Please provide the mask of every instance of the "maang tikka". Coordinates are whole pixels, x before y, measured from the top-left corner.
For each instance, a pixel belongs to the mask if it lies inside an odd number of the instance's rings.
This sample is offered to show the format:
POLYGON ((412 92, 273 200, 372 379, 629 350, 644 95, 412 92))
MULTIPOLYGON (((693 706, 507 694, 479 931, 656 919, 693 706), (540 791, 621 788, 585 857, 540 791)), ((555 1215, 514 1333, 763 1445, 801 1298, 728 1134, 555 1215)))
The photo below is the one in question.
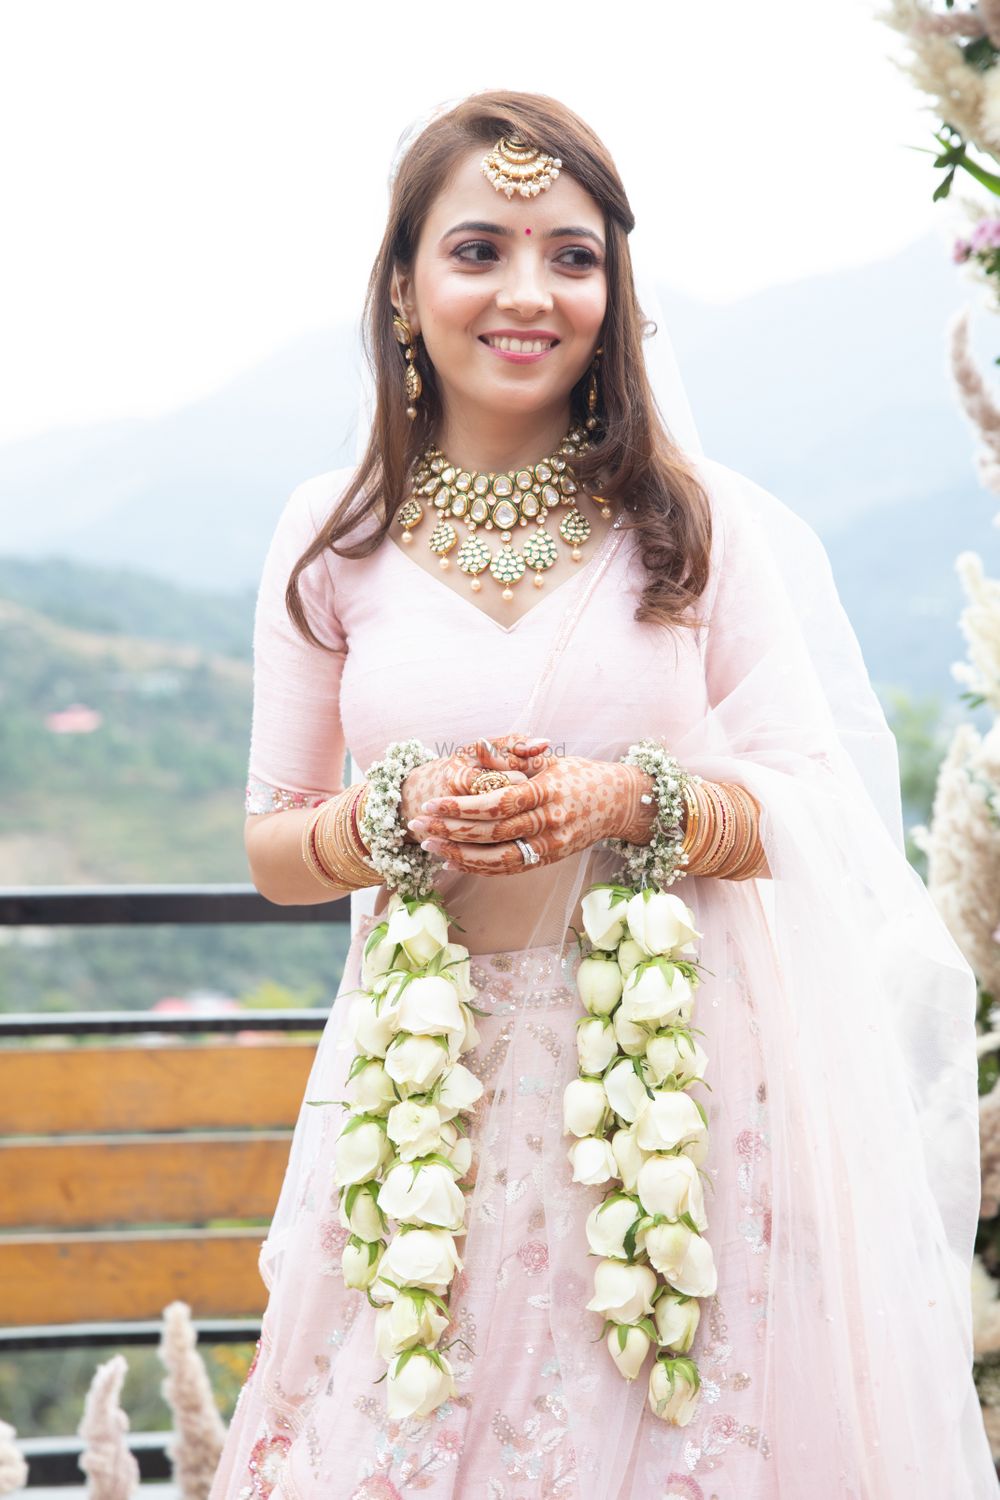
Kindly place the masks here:
POLYGON ((505 193, 509 200, 516 192, 526 198, 533 197, 548 189, 559 174, 562 164, 561 160, 529 145, 517 136, 501 138, 481 162, 481 170, 497 190, 505 193))
POLYGON ((405 415, 412 421, 417 417, 416 403, 422 392, 422 380, 415 364, 415 351, 412 332, 407 321, 399 315, 394 315, 392 321, 394 334, 398 342, 405 347, 406 366, 405 371, 405 389, 408 402, 405 415))

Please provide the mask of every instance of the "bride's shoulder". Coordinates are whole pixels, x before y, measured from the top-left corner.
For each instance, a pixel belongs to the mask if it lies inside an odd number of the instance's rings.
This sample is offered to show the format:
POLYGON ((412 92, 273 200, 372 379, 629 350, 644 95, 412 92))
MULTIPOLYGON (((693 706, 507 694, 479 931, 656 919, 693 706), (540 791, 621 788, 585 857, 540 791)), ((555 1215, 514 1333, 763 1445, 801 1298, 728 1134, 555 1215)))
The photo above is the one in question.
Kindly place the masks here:
POLYGON ((342 502, 357 471, 356 466, 352 465, 323 472, 301 481, 292 491, 286 503, 286 514, 300 523, 304 527, 317 532, 333 518, 342 502))

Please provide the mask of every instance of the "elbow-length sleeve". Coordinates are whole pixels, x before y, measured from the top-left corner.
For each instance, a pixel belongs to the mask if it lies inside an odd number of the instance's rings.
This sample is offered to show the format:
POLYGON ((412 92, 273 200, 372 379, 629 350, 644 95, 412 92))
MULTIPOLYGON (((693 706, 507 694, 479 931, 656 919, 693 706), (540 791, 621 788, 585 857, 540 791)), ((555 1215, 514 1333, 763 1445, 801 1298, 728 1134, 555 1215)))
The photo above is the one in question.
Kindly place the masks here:
POLYGON ((326 520, 340 487, 327 474, 296 487, 279 518, 264 564, 256 606, 253 643, 253 704, 246 801, 246 813, 255 814, 316 805, 344 787, 345 742, 340 713, 340 683, 348 645, 336 608, 332 554, 322 553, 300 574, 300 592, 308 620, 323 646, 316 646, 303 638, 286 610, 285 591, 293 567, 326 520))

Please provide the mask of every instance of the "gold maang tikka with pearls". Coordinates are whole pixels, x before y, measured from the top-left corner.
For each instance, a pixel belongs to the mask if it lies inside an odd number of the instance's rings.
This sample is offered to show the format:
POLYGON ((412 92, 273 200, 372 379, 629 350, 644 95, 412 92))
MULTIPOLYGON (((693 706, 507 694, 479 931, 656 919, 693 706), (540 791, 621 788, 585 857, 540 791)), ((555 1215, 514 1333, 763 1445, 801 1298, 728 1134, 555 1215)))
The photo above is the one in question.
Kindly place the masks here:
POLYGON ((502 137, 482 161, 481 170, 498 192, 504 192, 509 200, 516 193, 524 197, 533 197, 548 189, 559 174, 562 164, 561 160, 529 145, 517 136, 502 137))
MULTIPOLYGON (((427 541, 443 568, 449 567, 454 548, 457 567, 469 577, 472 591, 481 589, 480 575, 488 571, 501 587, 504 600, 513 599, 512 586, 530 569, 535 587, 541 587, 560 553, 556 541, 544 525, 551 515, 563 511, 556 530, 576 563, 582 559, 582 546, 591 534, 591 523, 576 505, 581 490, 572 470, 572 459, 590 447, 585 431, 573 426, 555 454, 531 466, 502 473, 463 470, 433 445, 424 450, 414 466, 411 494, 395 515, 405 544, 412 543, 414 530, 428 514, 438 516, 427 541), (483 533, 499 533, 500 548, 490 547, 483 533), (529 532, 519 547, 513 543, 516 530, 529 532), (459 542, 458 523, 467 527, 468 536, 459 542)), ((612 510, 600 496, 590 496, 608 519, 612 510)))

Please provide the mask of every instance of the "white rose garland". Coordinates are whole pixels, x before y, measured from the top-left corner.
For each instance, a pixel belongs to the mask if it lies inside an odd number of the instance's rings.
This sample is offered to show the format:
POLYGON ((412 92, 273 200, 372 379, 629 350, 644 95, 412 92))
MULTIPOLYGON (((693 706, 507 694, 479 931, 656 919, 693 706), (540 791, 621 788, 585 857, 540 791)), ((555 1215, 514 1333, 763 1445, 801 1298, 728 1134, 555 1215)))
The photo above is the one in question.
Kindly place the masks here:
POLYGON ((580 1075, 564 1091, 564 1133, 576 1137, 568 1152, 575 1182, 613 1187, 587 1217, 586 1231, 590 1253, 599 1257, 589 1309, 603 1314, 608 1352, 626 1381, 638 1377, 650 1347, 657 1350, 649 1376, 648 1403, 655 1414, 672 1425, 687 1426, 697 1407, 701 1382, 696 1363, 688 1356, 700 1319, 699 1298, 713 1295, 717 1282, 699 1169, 707 1152, 707 1120, 703 1106, 686 1091, 704 1078, 707 1060, 690 1023, 698 980, 693 914, 679 898, 644 882, 641 888, 605 883, 590 886, 582 901, 583 924, 593 950, 581 959, 575 978, 586 1013, 578 1022, 577 1041, 580 1075))
POLYGON ((350 1234, 341 1259, 345 1285, 365 1292, 376 1309, 375 1348, 387 1364, 387 1409, 391 1418, 426 1417, 457 1391, 442 1340, 450 1324, 446 1292, 461 1262, 455 1240, 466 1232, 463 1180, 472 1165, 472 1149, 461 1118, 482 1096, 482 1084, 458 1059, 477 1044, 468 949, 448 941, 447 916, 436 902, 406 899, 393 892, 383 921, 369 934, 360 966, 364 987, 356 991, 344 1044, 355 1049, 346 1087, 348 1113, 335 1147, 334 1180, 339 1189, 339 1218, 350 1234))
POLYGON ((478 1043, 468 949, 449 940, 449 918, 432 889, 437 857, 407 843, 399 818, 402 779, 434 755, 416 739, 391 744, 366 773, 370 786, 360 824, 375 870, 392 890, 383 920, 370 932, 361 956, 361 987, 356 991, 343 1045, 354 1049, 343 1101, 310 1100, 310 1104, 344 1103, 348 1111, 335 1147, 334 1180, 339 1190, 339 1219, 349 1234, 341 1262, 345 1285, 365 1292, 375 1311, 376 1352, 387 1363, 387 1414, 396 1419, 427 1416, 457 1392, 442 1339, 450 1325, 447 1290, 462 1262, 455 1241, 466 1232, 463 1181, 472 1165, 472 1147, 462 1118, 482 1096, 482 1083, 458 1060, 478 1043))

